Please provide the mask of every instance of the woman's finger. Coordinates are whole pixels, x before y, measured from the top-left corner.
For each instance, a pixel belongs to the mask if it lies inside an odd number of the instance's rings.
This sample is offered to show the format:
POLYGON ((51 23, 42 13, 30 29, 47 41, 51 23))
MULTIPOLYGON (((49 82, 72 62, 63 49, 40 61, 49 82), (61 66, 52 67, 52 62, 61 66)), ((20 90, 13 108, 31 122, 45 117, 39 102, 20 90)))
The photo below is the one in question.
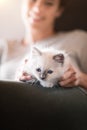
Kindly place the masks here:
POLYGON ((18 79, 21 81, 27 81, 31 79, 31 76, 29 75, 27 76, 22 76, 18 79))
POLYGON ((65 80, 70 78, 71 77, 75 74, 75 71, 71 68, 69 68, 64 74, 62 78, 61 79, 61 80, 65 80))
POLYGON ((69 78, 59 82, 60 85, 62 86, 66 86, 66 87, 76 81, 76 77, 74 76, 73 76, 69 78))

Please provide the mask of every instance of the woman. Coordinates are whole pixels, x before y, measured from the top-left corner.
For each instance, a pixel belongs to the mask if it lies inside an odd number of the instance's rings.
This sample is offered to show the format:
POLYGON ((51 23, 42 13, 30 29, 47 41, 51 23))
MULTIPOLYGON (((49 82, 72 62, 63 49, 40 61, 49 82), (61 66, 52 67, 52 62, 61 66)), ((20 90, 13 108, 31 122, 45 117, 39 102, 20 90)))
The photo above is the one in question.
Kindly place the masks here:
MULTIPOLYGON (((54 89, 46 89, 35 87, 34 86, 30 87, 29 86, 28 84, 24 84, 13 82, 2 82, 1 80, 0 85, 0 118, 1 116, 0 127, 2 129, 22 130, 33 129, 46 129, 54 130, 58 129, 62 130, 63 129, 82 130, 86 130, 87 128, 87 95, 83 94, 81 90, 78 88, 68 89, 56 88, 58 89, 52 88, 54 89)), ((30 46, 32 46, 32 44, 37 44, 37 42, 40 42, 40 44, 44 42, 56 41, 54 40, 55 38, 58 43, 58 40, 65 41, 66 37, 66 33, 59 33, 57 34, 54 29, 54 25, 55 19, 59 17, 62 14, 63 10, 68 2, 68 0, 24 0, 23 13, 24 13, 23 18, 25 25, 25 27, 26 31, 24 40, 20 42, 15 42, 17 41, 5 43, 5 41, 2 41, 0 54, 2 54, 1 64, 2 64, 0 73, 1 79, 6 80, 13 80, 14 78, 15 71, 18 66, 20 61, 27 52, 29 52, 30 46)), ((80 79, 80 80, 79 84, 82 85, 87 88, 85 80, 87 80, 87 73, 86 75, 81 72, 78 71, 70 66, 70 69, 65 73, 63 78, 61 79, 62 81, 60 82, 61 86, 70 86, 74 84, 76 80, 80 79)), ((68 38, 73 34, 75 35, 73 31, 72 33, 67 33, 67 38, 68 38)), ((22 78, 27 78, 24 74, 22 78)))
MULTIPOLYGON (((65 34, 63 35, 58 34, 57 31, 55 24, 56 20, 60 17, 64 9, 64 8, 68 5, 66 4, 70 2, 67 0, 30 0, 25 0, 23 1, 22 14, 25 26, 25 37, 23 41, 19 44, 17 42, 17 44, 9 45, 5 60, 3 61, 2 59, 1 72, 1 79, 12 79, 15 77, 13 76, 16 69, 20 60, 21 60, 25 53, 25 52, 29 52, 30 47, 31 49, 32 44, 37 44, 37 42, 41 42, 42 43, 47 41, 48 43, 48 39, 50 41, 55 40, 53 39, 57 37, 56 36, 60 38, 62 35, 62 39, 65 38, 65 34), (10 52, 9 50, 10 47, 10 52), (3 73, 4 71, 4 75, 3 73)), ((75 85, 75 81, 78 80, 78 85, 80 85, 86 88, 87 86, 85 80, 86 76, 83 75, 87 75, 80 72, 79 72, 71 67, 70 68, 66 73, 65 73, 63 78, 61 80, 60 85, 63 86, 70 86, 75 85)), ((31 78, 29 77, 25 77, 27 76, 23 75, 22 74, 21 79, 27 78, 31 78)), ((72 34, 73 36, 73 33, 72 34)))

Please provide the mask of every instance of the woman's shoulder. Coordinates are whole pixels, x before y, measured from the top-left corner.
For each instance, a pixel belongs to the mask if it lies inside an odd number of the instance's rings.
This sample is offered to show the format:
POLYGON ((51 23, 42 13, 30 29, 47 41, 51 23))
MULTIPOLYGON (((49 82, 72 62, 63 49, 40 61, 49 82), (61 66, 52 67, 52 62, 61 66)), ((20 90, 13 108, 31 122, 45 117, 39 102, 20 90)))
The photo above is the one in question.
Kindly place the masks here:
POLYGON ((22 40, 18 41, 20 40, 16 40, 12 39, 14 40, 10 39, 0 38, 0 48, 8 47, 6 48, 8 48, 12 46, 17 46, 19 45, 17 44, 22 42, 22 40))
POLYGON ((86 36, 87 38, 87 31, 86 30, 76 29, 74 30, 69 31, 65 31, 61 34, 68 36, 76 36, 74 37, 80 36, 78 37, 82 36, 86 36))
POLYGON ((0 39, 0 55, 3 55, 4 53, 8 55, 6 56, 9 57, 16 55, 14 54, 23 50, 22 44, 22 40, 18 40, 14 39, 16 40, 12 39, 0 39))
POLYGON ((14 39, 10 39, 12 40, 7 40, 7 43, 8 47, 17 47, 22 45, 21 42, 22 44, 22 39, 20 40, 14 39))
POLYGON ((78 39, 84 39, 85 40, 86 39, 87 41, 87 31, 78 29, 74 30, 68 31, 63 31, 59 33, 57 33, 57 40, 60 36, 62 39, 73 39, 71 40, 78 39))

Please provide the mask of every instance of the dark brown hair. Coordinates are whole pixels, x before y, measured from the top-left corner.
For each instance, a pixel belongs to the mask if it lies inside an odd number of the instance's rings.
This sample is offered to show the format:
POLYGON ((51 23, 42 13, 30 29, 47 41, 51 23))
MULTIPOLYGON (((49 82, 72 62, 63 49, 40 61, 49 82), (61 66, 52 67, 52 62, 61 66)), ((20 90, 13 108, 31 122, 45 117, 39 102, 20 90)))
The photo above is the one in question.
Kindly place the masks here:
POLYGON ((60 7, 66 8, 69 4, 71 0, 60 0, 60 7))
MULTIPOLYGON (((60 0, 60 8, 63 8, 65 10, 69 7, 72 0, 60 0)), ((54 31, 57 32, 59 31, 58 24, 59 18, 56 18, 54 24, 54 31)))

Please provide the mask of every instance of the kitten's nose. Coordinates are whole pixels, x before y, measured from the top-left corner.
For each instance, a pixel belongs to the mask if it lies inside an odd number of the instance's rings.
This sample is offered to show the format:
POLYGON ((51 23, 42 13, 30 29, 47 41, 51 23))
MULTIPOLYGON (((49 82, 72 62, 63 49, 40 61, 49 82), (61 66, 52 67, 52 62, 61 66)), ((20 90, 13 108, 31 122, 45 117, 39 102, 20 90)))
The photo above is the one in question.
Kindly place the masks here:
POLYGON ((40 74, 40 79, 44 80, 45 78, 46 80, 46 75, 47 74, 44 73, 40 74))

